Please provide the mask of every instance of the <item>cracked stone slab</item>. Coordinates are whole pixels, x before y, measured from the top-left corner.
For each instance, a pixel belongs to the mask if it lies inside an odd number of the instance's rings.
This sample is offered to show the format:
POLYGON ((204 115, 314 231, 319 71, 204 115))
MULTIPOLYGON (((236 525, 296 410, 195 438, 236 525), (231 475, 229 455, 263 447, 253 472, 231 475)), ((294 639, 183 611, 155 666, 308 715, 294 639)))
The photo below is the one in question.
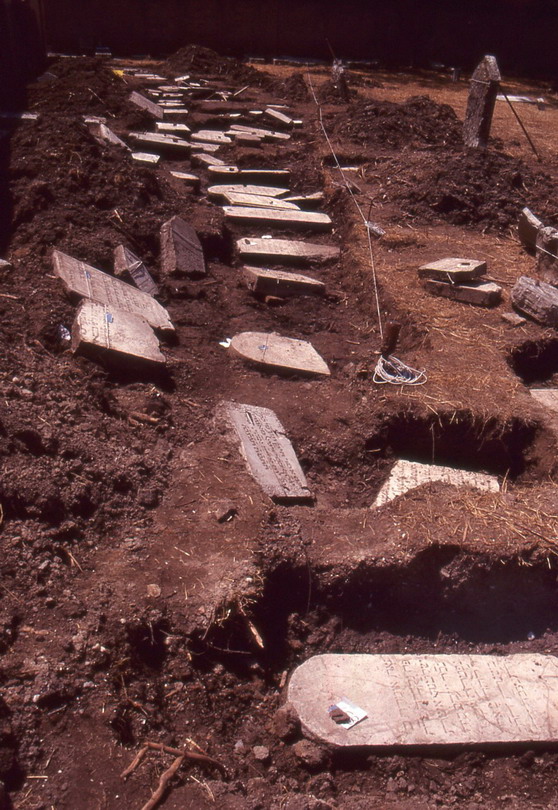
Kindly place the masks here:
POLYGON ((497 492, 501 489, 497 478, 491 475, 443 466, 428 464, 400 459, 394 465, 388 478, 378 492, 372 508, 378 507, 424 484, 429 484, 439 482, 450 484, 457 487, 471 487, 482 491, 497 492))
POLYGON ((150 295, 114 277, 55 249, 52 255, 54 274, 61 279, 68 293, 83 298, 88 298, 111 308, 120 310, 142 318, 156 329, 175 331, 166 310, 150 295))
POLYGON ((243 238, 236 241, 237 248, 242 258, 271 261, 278 263, 303 264, 328 261, 340 258, 340 247, 285 239, 265 238, 243 238))
POLYGON ((298 715, 306 735, 336 747, 370 746, 374 747, 552 742, 558 741, 558 657, 538 654, 517 654, 506 656, 474 655, 422 655, 326 654, 312 657, 293 671, 288 688, 288 699, 298 715), (367 716, 349 729, 339 725, 330 717, 328 709, 344 698, 359 707, 367 716))
POLYGON ((72 329, 72 351, 94 355, 97 350, 113 352, 153 363, 164 363, 165 359, 159 348, 159 342, 151 326, 142 318, 125 311, 108 306, 85 298, 78 309, 72 329))
POLYGON ((267 408, 231 402, 223 402, 220 407, 220 412, 233 428, 240 443, 241 449, 251 474, 270 498, 280 503, 299 503, 313 500, 310 490, 291 443, 281 423, 275 413, 267 408))
POLYGON ((323 359, 309 342, 292 338, 285 337, 275 333, 249 332, 243 332, 233 337, 229 349, 244 359, 270 370, 302 373, 311 375, 330 376, 330 370, 323 359))

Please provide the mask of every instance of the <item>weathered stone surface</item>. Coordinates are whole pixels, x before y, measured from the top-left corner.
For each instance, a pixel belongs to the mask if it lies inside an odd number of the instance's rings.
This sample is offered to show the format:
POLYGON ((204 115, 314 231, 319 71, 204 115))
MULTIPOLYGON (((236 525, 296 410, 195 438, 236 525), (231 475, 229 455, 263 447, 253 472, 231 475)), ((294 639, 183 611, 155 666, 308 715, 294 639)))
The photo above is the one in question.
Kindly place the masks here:
POLYGON ((502 291, 501 287, 492 282, 472 281, 474 282, 465 282, 458 284, 430 279, 425 279, 424 284, 426 290, 432 294, 458 301, 479 306, 490 307, 498 305, 501 300, 502 291))
POLYGON ((324 203, 325 196, 323 192, 316 192, 309 194, 286 196, 282 198, 289 202, 293 202, 303 209, 313 209, 324 203))
POLYGON ((278 263, 301 264, 330 261, 340 257, 340 248, 333 246, 283 239, 247 238, 238 239, 236 244, 241 257, 247 259, 272 261, 278 263))
POLYGON ((157 119, 163 119, 163 109, 157 104, 134 90, 129 97, 129 101, 148 112, 157 119))
POLYGON ((501 314, 501 318, 512 327, 517 327, 526 323, 526 319, 518 314, 514 312, 506 312, 501 314))
POLYGON ((133 160, 141 163, 145 163, 155 165, 160 162, 160 156, 152 153, 142 152, 132 152, 131 156, 133 160))
POLYGON ((129 137, 134 139, 139 145, 147 145, 157 151, 164 152, 177 152, 189 154, 191 147, 189 142, 174 135, 162 133, 140 132, 142 133, 131 132, 129 137))
POLYGON ((245 194, 265 196, 274 198, 283 196, 289 193, 289 189, 276 187, 250 184, 234 184, 224 185, 218 185, 210 186, 206 192, 210 200, 220 201, 226 199, 228 194, 245 194))
POLYGON ((242 145, 246 145, 258 147, 264 142, 264 139, 259 136, 255 135, 251 133, 237 132, 229 132, 227 134, 234 138, 236 143, 242 145))
POLYGON ((295 372, 313 375, 330 376, 329 367, 309 342, 282 336, 275 333, 249 332, 243 332, 233 337, 229 348, 243 358, 271 370, 295 372))
POLYGON ((158 289, 145 263, 130 250, 122 244, 115 248, 114 255, 114 272, 116 276, 121 277, 126 281, 130 281, 142 291, 152 296, 157 295, 158 289))
POLYGON ((558 287, 558 230, 551 227, 540 227, 537 232, 536 239, 537 275, 539 279, 555 287, 558 287))
POLYGON ((190 127, 186 124, 182 123, 164 122, 157 122, 156 127, 157 131, 161 132, 180 133, 190 133, 191 131, 190 127))
POLYGON ((163 108, 163 116, 166 120, 166 118, 172 118, 178 116, 184 116, 188 115, 188 109, 183 106, 177 107, 179 106, 170 108, 170 107, 163 108))
POLYGON ((196 175, 190 173, 179 171, 171 171, 170 174, 174 177, 178 179, 183 181, 187 185, 192 187, 196 190, 199 190, 200 186, 200 178, 196 175))
POLYGON ((200 131, 192 133, 191 140, 193 141, 223 144, 232 144, 232 139, 223 133, 225 132, 214 130, 200 130, 200 131))
POLYGON ((80 305, 72 329, 72 351, 90 354, 100 350, 107 350, 154 363, 164 363, 165 359, 159 348, 159 342, 153 330, 146 320, 131 313, 86 299, 80 305))
POLYGON ((104 123, 94 123, 90 125, 90 130, 96 140, 102 143, 109 143, 120 147, 130 152, 130 147, 123 141, 104 123))
POLYGON ((270 409, 225 401, 221 406, 220 413, 233 428, 241 444, 241 449, 251 473, 268 496, 279 503, 307 502, 313 499, 293 448, 276 414, 270 409))
POLYGON ((233 132, 238 132, 250 134, 263 138, 263 139, 273 141, 275 140, 286 141, 292 137, 287 133, 279 132, 237 124, 233 124, 229 129, 233 132))
POLYGON ((541 281, 521 276, 513 288, 511 294, 511 299, 513 306, 526 315, 541 324, 552 327, 558 327, 558 290, 553 286, 541 281))
POLYGON ((223 209, 226 220, 244 224, 257 224, 287 228, 299 228, 307 230, 328 231, 332 229, 332 221, 327 214, 303 211, 287 211, 255 208, 246 206, 224 206, 223 209))
POLYGON ((547 410, 551 411, 554 419, 558 416, 558 389, 547 388, 545 389, 530 389, 530 395, 547 410))
POLYGON ((485 148, 488 142, 496 98, 499 88, 501 77, 495 56, 486 55, 473 73, 463 131, 465 146, 485 148))
POLYGON ((247 266, 242 269, 243 280, 249 290, 258 295, 267 296, 276 296, 281 298, 313 294, 323 294, 325 290, 325 284, 308 276, 289 272, 247 266))
POLYGON ((543 223, 531 212, 529 208, 525 207, 521 212, 518 223, 518 235, 520 240, 525 247, 530 250, 535 250, 539 229, 543 228, 543 223))
POLYGON ((285 114, 271 107, 267 107, 264 112, 264 116, 271 119, 275 124, 281 126, 285 128, 291 128, 293 125, 293 119, 285 114))
POLYGON ((498 492, 500 488, 497 477, 491 475, 443 466, 427 464, 400 459, 394 465, 388 478, 378 492, 372 508, 381 506, 421 485, 439 482, 449 484, 458 487, 471 487, 483 491, 498 492))
POLYGON ((169 330, 174 329, 167 312, 161 305, 148 294, 85 263, 75 259, 55 249, 53 253, 53 266, 54 272, 61 280, 69 293, 105 304, 112 309, 118 309, 145 319, 154 329, 169 330))
POLYGON ((287 695, 299 715, 305 733, 333 746, 356 746, 465 745, 485 743, 553 742, 558 739, 558 657, 537 654, 518 654, 506 656, 472 655, 412 655, 327 654, 312 657, 292 672, 287 695), (368 716, 349 730, 337 724, 328 716, 328 707, 345 696, 364 710, 368 716))
POLYGON ((230 192, 223 195, 227 203, 231 205, 263 208, 267 209, 284 210, 290 210, 295 211, 300 210, 296 204, 288 202, 284 200, 268 196, 233 192, 230 192))
POLYGON ((184 277, 203 277, 207 273, 203 251, 201 244, 194 228, 178 216, 174 216, 161 227, 160 237, 161 241, 161 266, 163 274, 167 276, 184 277))
POLYGON ((458 258, 444 258, 444 259, 433 261, 419 267, 418 274, 420 278, 428 278, 447 282, 456 283, 473 280, 478 278, 486 273, 487 266, 486 262, 477 260, 458 258))
POLYGON ((214 168, 225 167, 225 161, 210 154, 203 153, 199 153, 192 155, 191 162, 193 166, 201 166, 205 167, 210 171, 214 168))
POLYGON ((288 169, 269 169, 261 168, 241 169, 235 166, 229 165, 215 166, 207 168, 210 178, 224 178, 242 183, 253 183, 270 181, 270 183, 285 182, 289 182, 290 172, 288 169))
POLYGON ((222 144, 213 144, 205 142, 201 142, 197 143, 193 142, 195 143, 191 143, 191 149, 193 153, 204 153, 207 155, 214 155, 222 148, 222 144))

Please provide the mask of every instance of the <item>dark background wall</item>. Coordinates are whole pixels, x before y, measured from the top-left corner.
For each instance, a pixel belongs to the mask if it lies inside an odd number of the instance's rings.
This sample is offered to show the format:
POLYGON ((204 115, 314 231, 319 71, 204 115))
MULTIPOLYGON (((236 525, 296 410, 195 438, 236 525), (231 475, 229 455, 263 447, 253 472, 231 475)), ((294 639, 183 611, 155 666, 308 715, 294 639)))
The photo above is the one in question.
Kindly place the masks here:
POLYGON ((434 61, 471 68, 484 53, 495 53, 504 71, 556 76, 558 69, 555 53, 558 30, 558 0, 336 0, 137 0, 44 0, 49 49, 68 52, 91 50, 97 45, 107 45, 117 54, 167 54, 190 42, 209 46, 225 54, 286 55, 330 58, 327 39, 338 56, 378 60, 387 65, 423 65, 434 61))
POLYGON ((24 94, 25 83, 41 69, 45 58, 45 37, 42 0, 0 0, 0 106, 6 107, 16 105, 24 94))

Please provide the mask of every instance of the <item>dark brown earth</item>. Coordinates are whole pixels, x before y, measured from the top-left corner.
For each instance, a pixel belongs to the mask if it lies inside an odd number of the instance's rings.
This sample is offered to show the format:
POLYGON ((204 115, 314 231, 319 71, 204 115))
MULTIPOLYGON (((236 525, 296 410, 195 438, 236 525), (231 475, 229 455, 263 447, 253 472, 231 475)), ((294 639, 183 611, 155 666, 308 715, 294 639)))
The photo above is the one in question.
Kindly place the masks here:
MULTIPOLYGON (((223 149, 224 156, 243 165, 290 166, 296 191, 324 190, 335 232, 314 239, 343 247, 340 263, 309 270, 328 285, 327 296, 268 303, 251 297, 239 282, 234 239, 263 232, 225 229, 220 209, 185 189, 167 168, 190 168, 187 161, 142 168, 116 147, 97 144, 82 122, 83 114, 105 115, 119 136, 152 124, 125 101, 136 82, 123 82, 103 60, 62 59, 49 66, 58 79, 30 86, 28 104, 42 119, 19 123, 0 144, 0 186, 7 183, 0 243, 14 270, 1 271, 0 427, 2 436, 0 620, 0 774, 14 807, 22 810, 141 809, 173 757, 152 751, 126 782, 119 775, 146 741, 201 748, 224 765, 228 774, 187 761, 162 806, 305 810, 550 808, 558 804, 557 751, 554 747, 343 754, 314 748, 301 756, 300 731, 277 716, 289 669, 317 652, 558 652, 556 439, 549 422, 529 396, 528 386, 557 384, 556 334, 530 323, 515 329, 501 320, 515 278, 533 272, 534 260, 523 251, 513 231, 520 209, 527 204, 547 222, 555 222, 558 110, 520 109, 544 157, 540 164, 528 150, 509 111, 497 107, 492 144, 486 154, 463 150, 458 137, 468 88, 437 75, 358 74, 358 98, 347 105, 324 103, 323 118, 364 213, 387 231, 373 246, 382 320, 397 318, 403 325, 397 356, 427 371, 428 383, 417 389, 377 386, 371 378, 381 340, 367 242, 354 202, 339 179, 317 120, 305 73, 291 68, 252 68, 190 45, 164 63, 147 65, 169 79, 187 70, 241 90, 250 107, 285 101, 304 125, 286 145, 223 149), (60 335, 60 325, 70 328, 75 310, 52 275, 50 254, 54 246, 110 273, 114 248, 122 242, 147 261, 158 279, 159 225, 177 213, 198 231, 210 272, 206 280, 163 283, 161 297, 177 328, 177 343, 165 347, 169 376, 156 382, 72 356, 60 335), (317 500, 312 507, 277 507, 266 498, 213 418, 222 398, 275 409, 293 443, 317 500), (332 378, 318 381, 261 373, 228 354, 219 341, 252 328, 310 340, 331 367, 332 378), (415 275, 418 265, 447 254, 483 258, 504 289, 504 303, 492 312, 426 296, 415 275), (440 485, 418 489, 374 513, 368 509, 397 456, 478 469, 500 476, 502 494, 483 494, 440 485), (217 516, 232 509, 232 519, 219 523, 217 516)), ((330 80, 326 70, 312 70, 312 84, 318 88, 330 80)), ((549 95, 547 89, 517 85, 518 92, 549 95)))

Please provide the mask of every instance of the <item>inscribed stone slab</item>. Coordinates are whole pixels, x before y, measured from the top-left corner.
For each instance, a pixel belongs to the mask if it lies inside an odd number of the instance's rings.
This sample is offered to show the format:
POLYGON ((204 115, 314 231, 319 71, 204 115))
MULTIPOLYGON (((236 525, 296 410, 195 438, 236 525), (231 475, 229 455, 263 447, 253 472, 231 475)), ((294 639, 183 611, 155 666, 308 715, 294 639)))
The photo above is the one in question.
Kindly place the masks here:
POLYGON ((484 491, 498 492, 500 488, 496 477, 486 474, 448 467, 421 463, 400 459, 394 465, 388 478, 379 491, 377 495, 372 508, 378 507, 409 491, 422 485, 438 482, 446 483, 459 487, 467 486, 484 491))
POLYGON ((139 93, 135 91, 130 94, 129 101, 137 106, 149 112, 153 116, 158 119, 163 119, 163 109, 157 104, 139 93))
POLYGON ((159 348, 159 342, 151 326, 142 318, 125 311, 117 309, 86 299, 80 303, 72 329, 72 348, 74 352, 85 352, 97 349, 108 350, 156 363, 164 363, 165 359, 159 348))
POLYGON ((444 259, 433 261, 419 267, 418 274, 420 278, 429 278, 444 281, 450 281, 454 283, 476 279, 486 273, 487 265, 485 261, 460 258, 444 258, 444 259))
POLYGON ((558 657, 537 654, 517 654, 506 656, 472 655, 420 655, 326 654, 313 657, 294 670, 288 686, 288 699, 298 714, 305 733, 335 746, 375 746, 460 745, 523 742, 553 742, 558 740, 558 657), (365 712, 367 717, 349 729, 336 724, 328 715, 328 708, 345 696, 365 712))
POLYGON ((272 370, 291 371, 307 374, 313 374, 323 376, 330 376, 329 367, 309 342, 282 336, 275 333, 243 332, 233 337, 229 348, 241 357, 259 365, 272 370))
POLYGON ((214 200, 221 200, 227 195, 231 193, 261 195, 271 197, 280 197, 289 193, 289 189, 276 187, 250 184, 231 184, 227 185, 223 184, 210 186, 207 190, 208 198, 214 200))
POLYGON ((289 211, 261 209, 245 206, 224 206, 223 209, 226 220, 248 224, 260 224, 289 228, 298 228, 321 231, 329 231, 332 227, 332 220, 327 214, 302 211, 289 211))
POLYGON ((257 294, 284 297, 313 294, 323 294, 325 290, 325 284, 308 276, 290 272, 253 267, 243 267, 243 279, 248 289, 257 294))
POLYGON ((268 261, 274 261, 278 263, 285 263, 302 264, 312 262, 322 262, 340 258, 340 248, 333 246, 283 239, 261 238, 241 238, 236 244, 241 257, 246 258, 264 259, 268 261))
POLYGON ((142 291, 152 296, 157 295, 158 289, 145 263, 124 245, 120 245, 115 248, 114 255, 114 272, 116 276, 123 276, 125 280, 130 280, 142 291))
POLYGON ((472 77, 463 131, 465 146, 485 148, 488 143, 495 103, 501 77, 496 58, 487 54, 479 64, 474 72, 472 77))
POLYGON ((285 141, 291 138, 290 134, 279 132, 242 125, 236 124, 232 124, 230 130, 253 135, 263 138, 265 140, 280 140, 285 141))
POLYGON ((161 268, 164 275, 195 277, 201 277, 207 274, 202 246, 194 228, 178 216, 174 216, 161 227, 160 235, 161 245, 161 268))
POLYGON ((284 200, 262 195, 233 192, 222 194, 229 205, 255 207, 268 209, 297 211, 301 209, 295 204, 284 200))
POLYGON ((241 443, 241 449, 251 473, 267 495, 277 502, 303 502, 312 500, 312 496, 293 448, 282 425, 274 412, 266 408, 227 402, 222 405, 225 416, 234 429, 241 443))
POLYGON ((54 272, 62 281, 68 292, 83 297, 105 304, 111 308, 128 312, 144 319, 155 329, 168 330, 175 330, 166 310, 148 294, 85 263, 75 259, 55 249, 53 253, 53 264, 54 272))

